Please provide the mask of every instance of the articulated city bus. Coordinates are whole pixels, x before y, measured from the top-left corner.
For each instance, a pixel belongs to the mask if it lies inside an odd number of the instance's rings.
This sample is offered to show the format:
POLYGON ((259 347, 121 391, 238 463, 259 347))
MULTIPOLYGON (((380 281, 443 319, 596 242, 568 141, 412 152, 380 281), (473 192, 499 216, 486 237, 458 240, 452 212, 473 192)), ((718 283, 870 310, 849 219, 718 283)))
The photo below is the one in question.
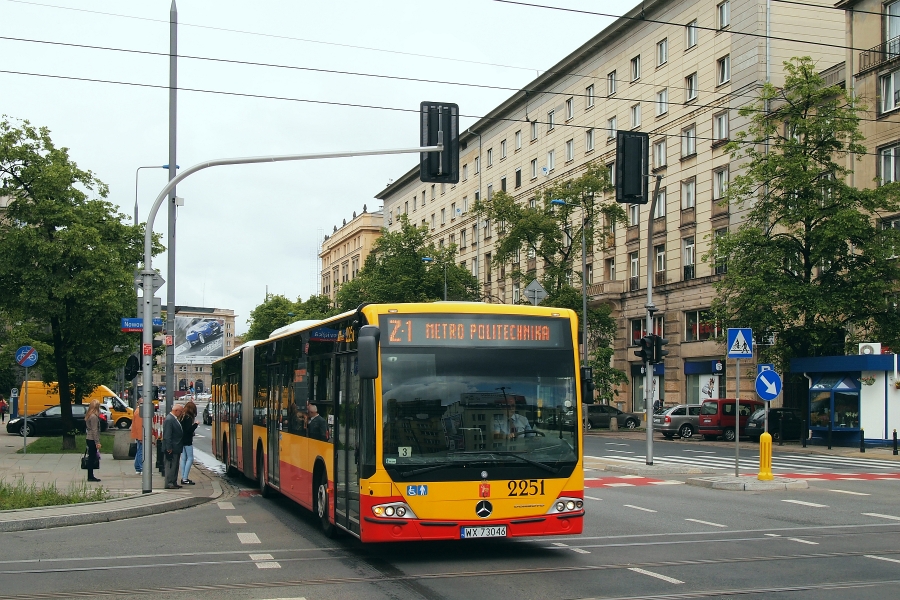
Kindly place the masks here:
POLYGON ((584 508, 577 318, 571 310, 540 307, 442 302, 422 304, 373 304, 323 321, 301 322, 275 332, 269 339, 247 343, 213 365, 213 450, 232 472, 257 480, 263 495, 275 490, 317 514, 327 535, 339 528, 367 542, 575 534, 582 532, 584 508))

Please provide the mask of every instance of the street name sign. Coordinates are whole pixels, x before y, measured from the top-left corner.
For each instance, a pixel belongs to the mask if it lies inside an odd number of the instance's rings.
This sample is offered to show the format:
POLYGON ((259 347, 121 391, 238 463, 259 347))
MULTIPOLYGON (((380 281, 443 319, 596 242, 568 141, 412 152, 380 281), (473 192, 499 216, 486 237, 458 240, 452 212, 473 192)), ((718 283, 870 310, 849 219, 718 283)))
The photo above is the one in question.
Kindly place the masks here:
MULTIPOLYGON (((143 332, 143 318, 121 318, 120 330, 124 332, 143 332)), ((153 325, 161 327, 163 326, 163 320, 160 318, 153 318, 153 325)))

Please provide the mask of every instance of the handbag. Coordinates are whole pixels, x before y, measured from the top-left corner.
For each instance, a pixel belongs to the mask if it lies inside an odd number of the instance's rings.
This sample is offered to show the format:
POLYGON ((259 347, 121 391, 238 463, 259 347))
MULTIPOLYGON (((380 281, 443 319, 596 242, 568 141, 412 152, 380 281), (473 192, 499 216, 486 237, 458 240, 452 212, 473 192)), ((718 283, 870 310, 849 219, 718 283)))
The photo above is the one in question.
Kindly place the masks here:
POLYGON ((99 469, 99 452, 93 466, 90 466, 90 459, 87 448, 84 454, 81 459, 81 469, 85 470, 94 469, 99 469))
POLYGON ((129 448, 129 458, 135 458, 137 453, 137 442, 134 441, 130 443, 129 448))

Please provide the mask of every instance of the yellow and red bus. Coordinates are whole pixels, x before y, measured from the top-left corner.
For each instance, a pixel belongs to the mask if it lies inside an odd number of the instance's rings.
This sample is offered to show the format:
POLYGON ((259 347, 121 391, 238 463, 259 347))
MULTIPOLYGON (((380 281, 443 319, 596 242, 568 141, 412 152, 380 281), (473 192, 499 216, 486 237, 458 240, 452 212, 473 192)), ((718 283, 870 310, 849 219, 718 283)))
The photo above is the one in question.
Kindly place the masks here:
POLYGON ((257 480, 263 496, 275 490, 317 514, 327 535, 340 528, 365 542, 579 534, 583 527, 583 476, 577 318, 573 311, 556 308, 453 302, 410 304, 370 304, 326 320, 297 323, 277 331, 268 339, 247 343, 214 364, 212 384, 213 448, 230 471, 257 480))

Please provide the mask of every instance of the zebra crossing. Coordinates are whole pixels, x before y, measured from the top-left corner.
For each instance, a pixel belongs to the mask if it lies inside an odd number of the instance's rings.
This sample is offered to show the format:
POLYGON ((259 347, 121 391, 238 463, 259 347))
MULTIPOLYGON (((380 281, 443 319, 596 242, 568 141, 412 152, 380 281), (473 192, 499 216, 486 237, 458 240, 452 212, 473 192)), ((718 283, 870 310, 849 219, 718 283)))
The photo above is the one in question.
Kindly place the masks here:
MULTIPOLYGON (((773 454, 772 463, 773 471, 789 473, 833 473, 850 475, 860 473, 900 473, 900 462, 885 460, 834 456, 791 454, 773 454)), ((662 455, 654 453, 654 464, 659 465, 703 467, 717 469, 733 469, 735 463, 734 456, 721 455, 708 451, 687 451, 690 455, 662 455)), ((606 462, 613 461, 628 464, 646 464, 646 455, 620 451, 620 453, 597 456, 585 456, 585 459, 594 459, 606 462)), ((751 469, 759 468, 759 454, 755 453, 749 456, 742 456, 739 461, 740 468, 751 469)))

